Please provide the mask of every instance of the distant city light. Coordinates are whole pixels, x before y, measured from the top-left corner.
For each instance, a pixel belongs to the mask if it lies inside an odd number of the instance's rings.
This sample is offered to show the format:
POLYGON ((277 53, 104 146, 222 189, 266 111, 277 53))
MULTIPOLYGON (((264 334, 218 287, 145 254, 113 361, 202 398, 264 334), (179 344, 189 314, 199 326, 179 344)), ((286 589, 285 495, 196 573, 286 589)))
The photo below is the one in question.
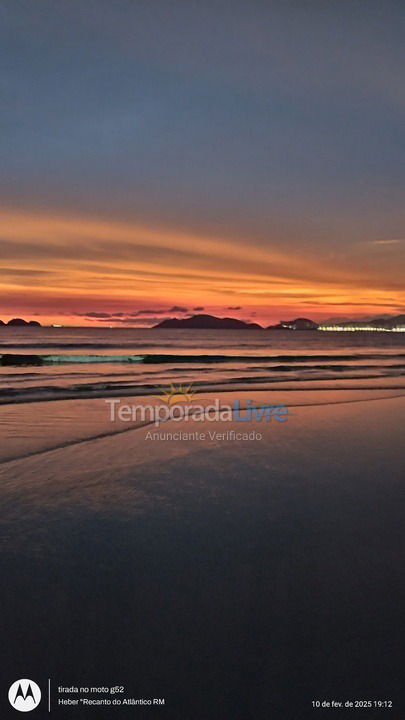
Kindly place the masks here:
POLYGON ((346 332, 364 331, 377 332, 405 332, 405 325, 403 325, 392 328, 358 325, 360 326, 352 325, 348 326, 338 325, 320 325, 317 330, 323 331, 346 332))

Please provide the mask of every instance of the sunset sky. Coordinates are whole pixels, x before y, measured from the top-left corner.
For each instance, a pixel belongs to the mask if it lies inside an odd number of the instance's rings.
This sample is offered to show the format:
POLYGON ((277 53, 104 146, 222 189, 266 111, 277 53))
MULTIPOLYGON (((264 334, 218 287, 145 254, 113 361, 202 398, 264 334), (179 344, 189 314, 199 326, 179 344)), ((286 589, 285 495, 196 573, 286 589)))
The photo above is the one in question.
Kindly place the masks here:
POLYGON ((0 319, 18 316, 69 325, 151 325, 166 317, 205 312, 271 323, 301 315, 315 319, 378 316, 405 312, 405 166, 404 159, 405 87, 403 83, 405 6, 401 0, 359 2, 240 0, 68 0, 3 0, 0 10, 1 162, 0 247, 1 266, 0 319))

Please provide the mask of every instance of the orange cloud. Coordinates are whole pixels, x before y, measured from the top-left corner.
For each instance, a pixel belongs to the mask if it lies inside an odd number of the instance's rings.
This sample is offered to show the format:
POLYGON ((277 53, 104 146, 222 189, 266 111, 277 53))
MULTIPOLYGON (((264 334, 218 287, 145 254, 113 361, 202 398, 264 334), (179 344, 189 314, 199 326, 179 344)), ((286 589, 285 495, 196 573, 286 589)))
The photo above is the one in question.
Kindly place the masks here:
MULTIPOLYGON (((170 305, 205 306, 207 313, 215 309, 219 313, 230 305, 241 305, 245 316, 253 310, 259 322, 273 321, 285 316, 297 314, 330 315, 338 309, 338 313, 394 312, 405 303, 399 269, 396 275, 390 267, 385 271, 382 263, 376 266, 363 254, 363 262, 358 254, 332 262, 320 252, 282 248, 274 241, 265 246, 256 244, 251 238, 219 238, 196 233, 175 232, 171 229, 96 219, 6 211, 0 211, 0 242, 3 267, 0 282, 1 301, 0 308, 5 318, 18 313, 38 312, 50 319, 67 318, 71 313, 93 311, 131 311, 150 306, 151 301, 169 309, 170 305)), ((68 322, 77 325, 73 315, 68 322)))

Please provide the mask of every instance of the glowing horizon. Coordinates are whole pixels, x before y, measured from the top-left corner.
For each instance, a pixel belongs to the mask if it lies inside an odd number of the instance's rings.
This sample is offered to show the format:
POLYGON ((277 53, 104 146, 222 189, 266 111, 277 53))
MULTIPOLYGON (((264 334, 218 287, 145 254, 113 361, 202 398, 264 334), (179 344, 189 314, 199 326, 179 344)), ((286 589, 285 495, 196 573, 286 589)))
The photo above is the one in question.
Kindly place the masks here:
POLYGON ((400 280, 390 275, 390 283, 380 272, 366 274, 349 263, 333 269, 320 253, 314 257, 297 252, 294 257, 269 243, 266 247, 254 245, 251 240, 221 238, 129 223, 63 215, 15 212, 3 210, 0 214, 0 229, 7 266, 2 267, 0 317, 6 321, 17 315, 33 315, 47 324, 58 323, 69 325, 121 324, 130 321, 131 312, 133 326, 151 326, 163 315, 181 316, 198 312, 231 316, 266 324, 306 314, 317 321, 334 315, 355 317, 376 314, 397 314, 405 305, 405 294, 400 288, 400 280), (101 316, 116 313, 115 319, 101 316))

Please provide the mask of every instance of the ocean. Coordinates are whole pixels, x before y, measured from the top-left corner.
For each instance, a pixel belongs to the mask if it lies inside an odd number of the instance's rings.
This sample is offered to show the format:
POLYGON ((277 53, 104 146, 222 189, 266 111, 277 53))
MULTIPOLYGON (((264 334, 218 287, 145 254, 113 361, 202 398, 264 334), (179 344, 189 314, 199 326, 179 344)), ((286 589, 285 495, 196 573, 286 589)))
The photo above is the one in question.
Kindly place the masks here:
POLYGON ((405 333, 290 331, 212 331, 136 329, 132 328, 0 328, 0 402, 7 403, 35 400, 100 397, 119 394, 132 395, 148 395, 171 384, 187 386, 191 383, 199 392, 247 387, 263 388, 278 385, 295 389, 309 382, 316 388, 315 380, 334 388, 355 387, 405 387, 405 333))

